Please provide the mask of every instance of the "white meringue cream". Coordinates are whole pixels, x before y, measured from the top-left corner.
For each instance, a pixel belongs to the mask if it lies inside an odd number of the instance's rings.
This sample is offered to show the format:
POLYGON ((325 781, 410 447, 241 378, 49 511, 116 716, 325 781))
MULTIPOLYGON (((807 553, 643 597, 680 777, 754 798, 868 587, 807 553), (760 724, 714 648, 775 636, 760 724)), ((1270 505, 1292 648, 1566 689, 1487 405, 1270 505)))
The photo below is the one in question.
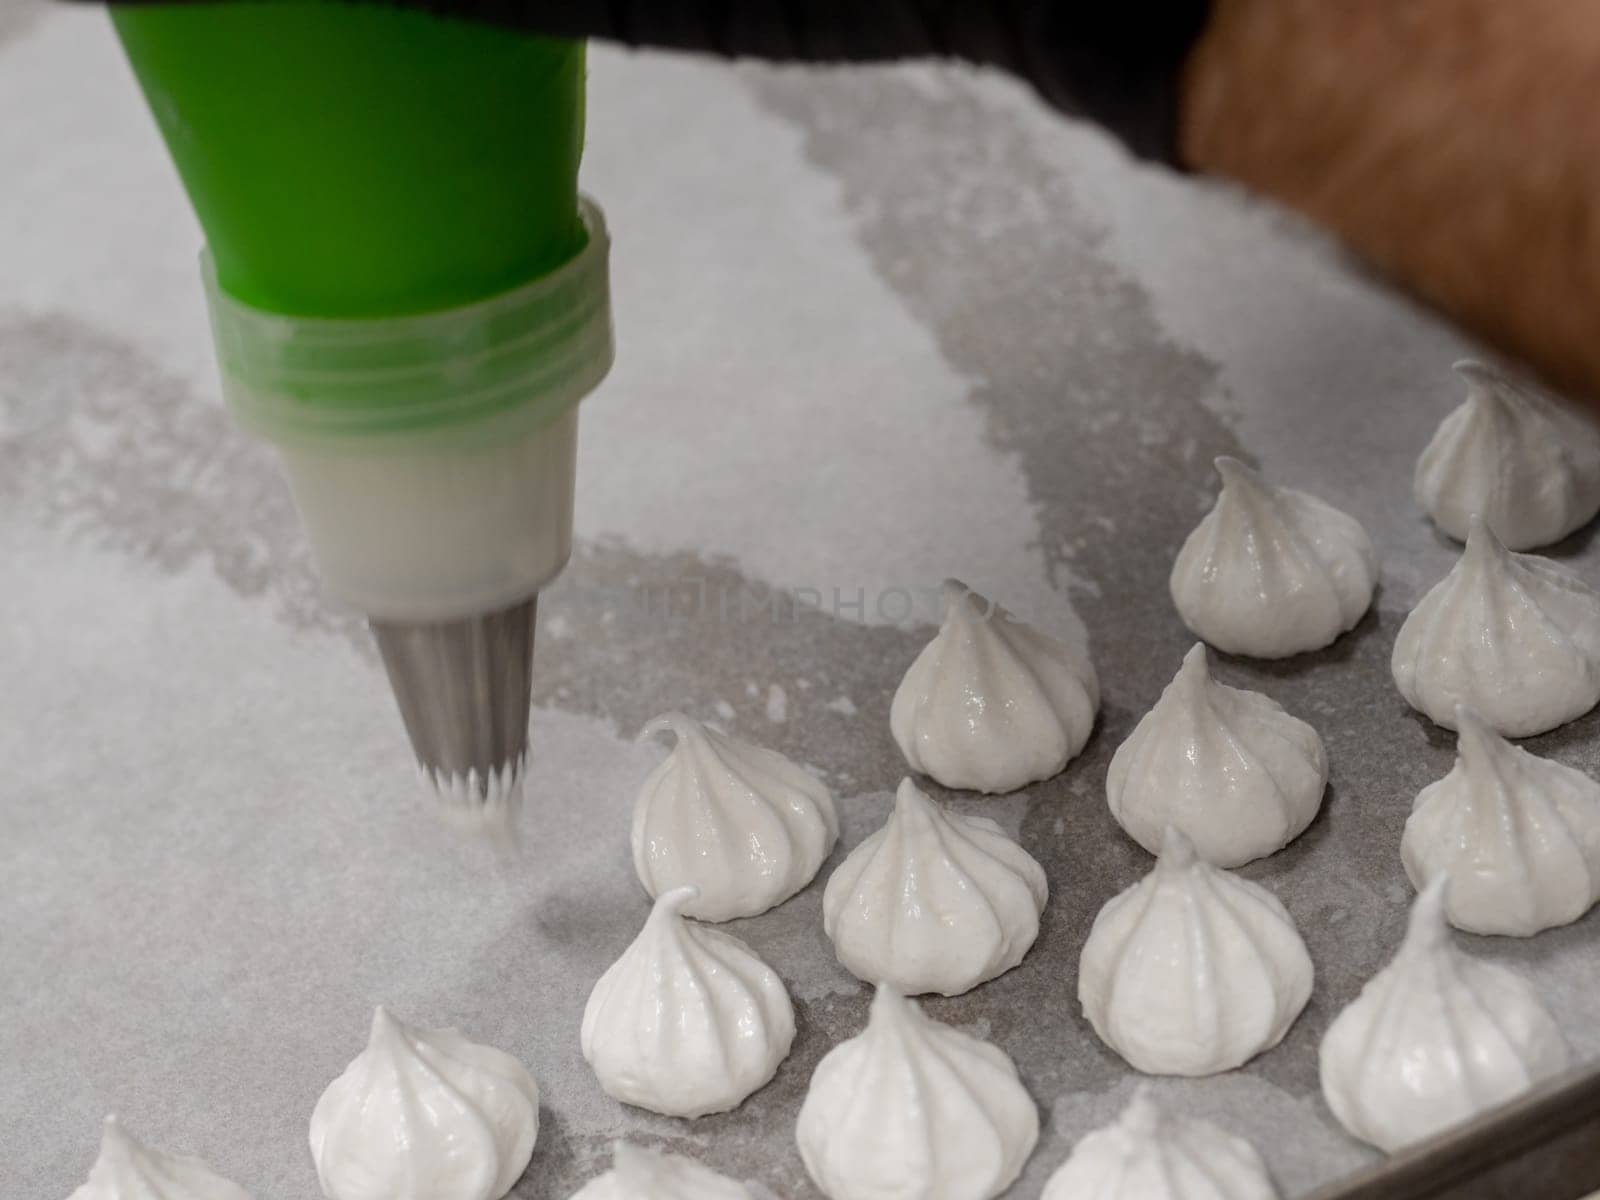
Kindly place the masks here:
POLYGON ((652 898, 690 884, 700 893, 684 910, 686 916, 717 922, 758 914, 786 900, 810 882, 837 840, 839 825, 833 798, 827 787, 779 753, 727 736, 679 713, 667 713, 646 725, 640 737, 670 730, 677 738, 676 748, 644 781, 633 814, 632 847, 637 874, 652 898))
POLYGON ((1279 850, 1310 825, 1320 807, 1327 780, 1327 757, 1321 738, 1309 724, 1293 716, 1264 694, 1223 686, 1210 676, 1205 645, 1197 643, 1187 654, 1176 676, 1113 756, 1105 782, 1109 807, 1118 824, 1148 851, 1159 853, 1165 828, 1171 824, 1187 835, 1203 858, 1217 866, 1234 867, 1279 850))
POLYGON ((1513 550, 1525 550, 1554 543, 1587 523, 1600 509, 1600 429, 1584 416, 1513 381, 1499 371, 1478 362, 1461 361, 1454 368, 1468 384, 1468 398, 1442 422, 1417 463, 1413 487, 1418 502, 1447 534, 1461 541, 1468 536, 1471 516, 1480 515, 1504 545, 1513 550))
POLYGON ((1448 775, 1424 789, 1417 797, 1401 842, 1401 856, 1411 882, 1420 890, 1435 878, 1446 876, 1444 912, 1454 926, 1474 933, 1526 936, 1579 919, 1600 897, 1600 784, 1576 769, 1532 755, 1502 739, 1468 708, 1458 708, 1455 721, 1459 733, 1456 762, 1448 775))
POLYGON ((605 1091, 618 1100, 670 1116, 693 1117, 731 1109, 770 1080, 789 1051, 796 1031, 792 1006, 782 980, 745 943, 721 931, 686 921, 681 912, 694 899, 694 888, 685 886, 662 894, 637 938, 597 982, 588 1000, 581 1027, 581 1049, 605 1091))
POLYGON ((1600 595, 1568 568, 1542 558, 1508 552, 1481 519, 1474 517, 1460 561, 1410 612, 1397 635, 1392 657, 1393 678, 1406 701, 1441 726, 1452 728, 1457 705, 1469 706, 1492 727, 1506 736, 1525 737, 1549 730, 1581 716, 1600 701, 1600 595))
POLYGON ((1332 1023, 1319 1048, 1322 1092, 1336 1118, 1352 1135, 1390 1152, 1507 1101, 1568 1065, 1571 1056, 1557 1025, 1528 983, 1507 968, 1474 960, 1453 946, 1443 912, 1445 880, 1431 882, 1414 903, 1406 936, 1395 958, 1366 984, 1360 994, 1332 1023))
POLYGON ((1116 1122, 1087 1134, 1046 1183, 1041 1200, 1277 1200, 1278 1193, 1258 1152, 1246 1141, 1206 1121, 1165 1113, 1142 1091, 1133 1098, 1116 1122))
POLYGON ((145 1146, 128 1134, 114 1114, 105 1120, 99 1153, 86 1182, 74 1191, 68 1200, 252 1200, 246 1190, 216 1174, 207 1164, 197 1158, 173 1154, 145 1146))
POLYGON ((620 1141, 613 1150, 613 1167, 587 1184, 572 1196, 570 1200, 753 1200, 750 1189, 686 1157, 661 1153, 620 1141))
POLYGON ((824 928, 842 964, 864 981, 888 983, 904 994, 959 994, 1018 965, 1034 942, 1049 889, 1044 871, 1032 857, 989 819, 946 811, 907 778, 902 780, 889 821, 855 848, 829 878, 823 897, 824 928))
POLYGON ((454 1029, 426 1029, 405 1024, 380 1006, 374 1012, 368 1045, 326 1089, 315 1106, 310 1123, 310 1146, 322 1191, 331 1200, 497 1200, 508 1193, 526 1169, 538 1135, 539 1092, 531 1075, 514 1057, 495 1048, 471 1042, 454 1029))
POLYGON ((796 1137, 802 1160, 815 1184, 833 1200, 989 1200, 1015 1181, 1038 1139, 1038 1114, 1009 1057, 1000 1048, 926 1017, 917 1005, 885 985, 877 989, 866 1030, 829 1051, 815 1070, 797 1122, 796 1137))
POLYGON ((944 613, 940 630, 913 662, 894 695, 890 716, 891 732, 910 766, 948 787, 1001 794, 1059 773, 1087 742, 1099 703, 1099 682, 1086 651, 1031 627, 953 579, 944 583, 944 613))
POLYGON ((1326 646, 1358 622, 1371 603, 1377 579, 1377 559, 1371 540, 1357 520, 1305 492, 1267 485, 1258 474, 1234 458, 1222 457, 1215 461, 1223 486, 1213 509, 1188 536, 1177 557, 1169 580, 1172 598, 1187 627, 1206 642, 1225 652, 1262 658, 1280 658, 1326 646))
POLYGON ((1197 1076, 1226 1072, 1279 1043, 1306 1004, 1313 984, 1313 966, 1303 941, 1285 907, 1265 888, 1205 863, 1185 835, 1170 827, 1159 860, 1150 875, 1105 903, 1095 921, 1080 957, 1079 998, 1085 1014, 1101 1039, 1138 1070, 1153 1074, 1197 1076))

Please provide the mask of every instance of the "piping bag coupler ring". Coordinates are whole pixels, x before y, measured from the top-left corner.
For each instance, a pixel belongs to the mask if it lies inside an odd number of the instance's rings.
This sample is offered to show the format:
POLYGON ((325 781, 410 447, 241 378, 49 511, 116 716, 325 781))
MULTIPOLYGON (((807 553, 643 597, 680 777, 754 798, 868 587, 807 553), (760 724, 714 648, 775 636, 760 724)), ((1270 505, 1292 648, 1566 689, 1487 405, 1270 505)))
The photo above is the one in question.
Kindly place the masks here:
POLYGON ((246 306, 222 290, 208 254, 202 264, 224 398, 242 425, 277 446, 325 589, 335 603, 365 613, 372 625, 420 766, 440 796, 465 808, 514 801, 526 747, 536 595, 564 567, 571 550, 578 402, 601 382, 613 360, 606 228, 598 205, 580 199, 587 244, 561 267, 513 290, 453 309, 389 318, 333 319, 287 316, 246 306))

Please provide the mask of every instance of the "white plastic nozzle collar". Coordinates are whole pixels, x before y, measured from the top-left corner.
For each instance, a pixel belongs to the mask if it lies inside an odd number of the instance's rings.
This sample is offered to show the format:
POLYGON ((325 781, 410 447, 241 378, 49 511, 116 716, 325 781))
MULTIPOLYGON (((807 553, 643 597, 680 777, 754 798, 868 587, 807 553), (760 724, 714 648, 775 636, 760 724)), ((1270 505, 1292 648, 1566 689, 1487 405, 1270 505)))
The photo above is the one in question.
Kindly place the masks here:
POLYGON ((608 236, 599 206, 583 197, 580 212, 588 235, 585 248, 558 269, 511 291, 457 308, 392 318, 353 319, 302 318, 255 309, 222 292, 208 255, 202 262, 225 400, 244 426, 277 445, 326 590, 332 598, 379 620, 441 621, 509 607, 544 587, 570 557, 578 401, 601 382, 613 360, 608 280, 608 236))

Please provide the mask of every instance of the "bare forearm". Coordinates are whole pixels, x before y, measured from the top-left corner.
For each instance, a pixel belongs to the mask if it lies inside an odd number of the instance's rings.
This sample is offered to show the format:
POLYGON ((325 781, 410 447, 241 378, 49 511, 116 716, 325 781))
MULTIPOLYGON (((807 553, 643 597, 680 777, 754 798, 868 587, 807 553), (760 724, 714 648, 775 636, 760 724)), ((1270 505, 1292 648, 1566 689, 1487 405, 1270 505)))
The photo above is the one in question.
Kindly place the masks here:
POLYGON ((1232 176, 1309 214, 1425 298, 1562 382, 1600 396, 1600 123, 1594 116, 1600 89, 1600 7, 1565 0, 1216 0, 1213 19, 1187 64, 1180 120, 1180 145, 1187 160, 1198 168, 1232 176))

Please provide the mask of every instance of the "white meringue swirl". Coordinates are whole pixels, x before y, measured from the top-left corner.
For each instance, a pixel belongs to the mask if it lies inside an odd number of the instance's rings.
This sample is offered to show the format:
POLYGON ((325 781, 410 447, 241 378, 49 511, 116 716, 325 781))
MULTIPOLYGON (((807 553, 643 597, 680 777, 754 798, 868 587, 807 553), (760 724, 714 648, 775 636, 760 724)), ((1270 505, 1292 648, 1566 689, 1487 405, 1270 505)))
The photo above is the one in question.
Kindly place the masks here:
POLYGON ((323 1193, 332 1200, 497 1200, 509 1192, 526 1168, 538 1135, 539 1092, 531 1075, 512 1055, 470 1041, 453 1029, 426 1029, 405 1024, 380 1006, 375 1010, 367 1046, 319 1097, 310 1121, 310 1147, 323 1193))
POLYGON ((917 656, 895 693, 890 714, 891 733, 910 767, 951 788, 1002 794, 1059 773, 1087 742, 1099 703, 1099 683, 1088 652, 1036 629, 952 579, 944 583, 944 612, 940 631, 917 656))
POLYGON ((782 755, 709 728, 681 713, 668 713, 646 724, 640 737, 670 730, 678 741, 673 751, 644 781, 635 806, 631 834, 634 863, 641 882, 653 898, 688 884, 698 889, 698 896, 684 909, 685 915, 715 922, 756 915, 788 899, 811 881, 838 838, 839 822, 830 789, 782 755))
POLYGON ((1183 833, 1169 827, 1161 856, 1149 876, 1108 901, 1097 916, 1082 952, 1079 970, 1079 998, 1085 1014, 1101 1039, 1138 1070, 1153 1074, 1200 1076, 1230 1070, 1279 1043, 1305 1006, 1313 988, 1313 966, 1304 943, 1284 906, 1267 889, 1203 862, 1183 833))
POLYGON ((1418 461, 1413 482, 1417 501, 1449 536, 1465 541, 1472 516, 1481 516, 1503 544, 1513 550, 1527 550, 1557 542, 1592 519, 1600 507, 1600 430, 1587 417, 1517 383, 1497 369, 1465 359, 1453 367, 1469 386, 1466 400, 1443 420, 1418 461))
POLYGON ((199 1158, 169 1153, 143 1145, 128 1133, 114 1114, 105 1119, 99 1153, 85 1183, 74 1191, 68 1200, 252 1200, 248 1192, 217 1174, 199 1158))
POLYGON ((781 979, 745 943, 721 931, 686 921, 681 914, 696 894, 691 886, 665 892, 656 902, 639 936, 596 983, 585 1008, 580 1037, 581 1049, 605 1091, 616 1099, 670 1116, 693 1117, 732 1109, 771 1079, 792 1046, 795 1030, 793 1008, 781 979))
POLYGON ((1258 1152, 1246 1141, 1206 1121, 1166 1113, 1141 1088, 1114 1123, 1089 1133, 1075 1146, 1066 1162, 1048 1179, 1040 1200, 1277 1200, 1278 1193, 1258 1152))
POLYGON ((1438 877, 1420 895, 1413 906, 1405 939, 1395 957, 1333 1021, 1319 1048, 1322 1092, 1336 1118, 1352 1135, 1390 1152, 1508 1101, 1568 1065, 1571 1055, 1558 1027, 1530 985, 1509 969, 1469 958, 1452 944, 1443 911, 1445 880, 1438 877))
POLYGON ((938 805, 908 778, 902 780, 888 822, 856 847, 830 877, 823 896, 824 927, 842 964, 862 980, 889 983, 905 995, 962 993, 1017 966, 1033 944, 1048 895, 1047 878, 1041 866, 990 819, 953 813, 938 805))
POLYGON ((1418 794, 1401 841, 1401 857, 1411 882, 1421 891, 1435 878, 1448 877, 1443 904, 1450 923, 1468 932, 1525 937, 1579 919, 1600 897, 1600 783, 1575 769, 1533 755, 1503 740, 1468 708, 1457 709, 1458 757, 1450 773, 1418 794))
POLYGON ((1000 1048, 928 1018, 917 1005, 885 985, 877 989, 866 1030, 829 1051, 815 1070, 797 1122, 796 1137, 802 1160, 813 1181, 833 1200, 985 1200, 998 1195, 1016 1179, 1038 1139, 1038 1114, 1009 1057, 1000 1048))
POLYGON ((1221 457, 1214 462, 1223 484, 1215 506, 1184 541, 1168 580, 1172 599, 1189 630, 1224 652, 1273 659, 1322 648, 1355 625, 1371 604, 1377 580, 1377 557, 1369 537, 1357 520, 1303 491, 1270 486, 1255 472, 1234 458, 1221 457))
POLYGON ((1533 736, 1577 718, 1600 702, 1600 594, 1570 570, 1547 559, 1508 552, 1480 517, 1473 517, 1463 554, 1449 574, 1429 591, 1407 617, 1395 640, 1391 667, 1397 687, 1409 704, 1443 727, 1453 727, 1457 706, 1469 706, 1497 731, 1509 737, 1533 736))
POLYGON ((1279 850, 1308 827, 1320 808, 1327 781, 1327 754, 1316 730, 1262 694, 1221 685, 1211 677, 1204 644, 1196 644, 1187 654, 1176 676, 1113 756, 1105 781, 1108 805, 1118 824, 1151 853, 1159 852, 1166 826, 1175 826, 1192 840, 1202 857, 1216 865, 1232 868, 1279 850))
POLYGON ((613 1148, 613 1168, 593 1179, 572 1196, 570 1200, 754 1200, 748 1188, 688 1158, 659 1152, 619 1141, 613 1148))

